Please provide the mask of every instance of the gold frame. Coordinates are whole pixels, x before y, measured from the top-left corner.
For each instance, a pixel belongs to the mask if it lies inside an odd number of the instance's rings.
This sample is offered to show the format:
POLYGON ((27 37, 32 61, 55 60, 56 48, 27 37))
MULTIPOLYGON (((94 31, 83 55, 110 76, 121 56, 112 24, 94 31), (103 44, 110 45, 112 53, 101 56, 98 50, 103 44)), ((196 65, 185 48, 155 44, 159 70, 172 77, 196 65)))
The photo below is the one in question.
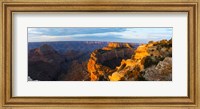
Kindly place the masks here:
POLYGON ((46 0, 36 1, 32 0, 28 1, 20 0, 3 0, 0 5, 2 10, 0 12, 3 13, 1 17, 2 24, 0 24, 1 29, 0 50, 1 57, 0 60, 0 67, 1 71, 0 76, 1 90, 0 101, 0 107, 5 109, 10 108, 14 109, 17 108, 32 108, 36 109, 45 108, 54 108, 58 109, 69 108, 97 108, 98 105, 100 109, 101 108, 140 108, 144 109, 155 108, 169 109, 167 108, 178 109, 176 108, 185 109, 187 108, 194 109, 200 108, 200 100, 196 99, 200 97, 200 86, 198 82, 200 81, 200 77, 198 73, 200 70, 198 67, 200 60, 198 56, 200 52, 200 38, 197 37, 200 36, 200 32, 198 28, 200 20, 198 12, 200 12, 199 1, 197 0, 170 0, 170 2, 166 2, 162 0, 142 0, 139 2, 136 0, 104 0, 100 1, 92 0, 61 0, 58 2, 51 0, 46 0), (15 12, 42 12, 68 12, 66 11, 75 12, 85 11, 87 12, 98 12, 102 11, 105 12, 109 11, 128 12, 188 12, 188 69, 188 97, 116 97, 52 97, 12 97, 12 59, 12 14, 15 12))

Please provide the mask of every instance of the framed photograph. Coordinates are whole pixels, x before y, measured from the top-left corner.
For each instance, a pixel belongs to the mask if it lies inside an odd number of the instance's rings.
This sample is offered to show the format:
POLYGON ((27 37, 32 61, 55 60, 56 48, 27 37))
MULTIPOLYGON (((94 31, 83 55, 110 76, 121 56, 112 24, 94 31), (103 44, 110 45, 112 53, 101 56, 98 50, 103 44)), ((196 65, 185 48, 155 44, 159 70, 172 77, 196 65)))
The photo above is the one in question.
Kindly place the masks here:
POLYGON ((198 42, 200 44, 198 27, 199 25, 199 2, 194 0, 186 2, 175 0, 170 2, 144 0, 140 2, 136 0, 114 1, 92 1, 88 0, 84 1, 69 1, 71 0, 56 1, 50 0, 37 2, 33 1, 24 2, 23 0, 17 0, 13 1, 1 1, 2 12, 1 21, 3 22, 1 26, 1 56, 0 60, 1 64, 1 69, 0 80, 2 86, 0 91, 1 107, 18 108, 32 108, 36 109, 49 108, 55 109, 72 108, 90 108, 94 107, 105 108, 136 108, 149 109, 154 108, 171 109, 199 108, 199 87, 198 83, 199 79, 199 64, 200 60, 198 57, 200 48, 198 42))

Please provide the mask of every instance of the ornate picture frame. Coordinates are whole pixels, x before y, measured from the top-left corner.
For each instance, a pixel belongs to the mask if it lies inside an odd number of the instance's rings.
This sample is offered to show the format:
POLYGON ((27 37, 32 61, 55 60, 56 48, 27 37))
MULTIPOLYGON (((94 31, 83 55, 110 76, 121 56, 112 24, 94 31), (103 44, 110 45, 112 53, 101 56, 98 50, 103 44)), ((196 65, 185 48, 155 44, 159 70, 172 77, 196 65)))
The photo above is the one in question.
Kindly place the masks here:
POLYGON ((142 0, 141 2, 137 2, 137 0, 126 0, 122 1, 118 0, 105 1, 85 0, 86 1, 78 0, 73 1, 67 0, 63 0, 59 2, 56 2, 52 0, 43 0, 36 2, 33 0, 25 2, 22 0, 8 1, 6 0, 1 2, 1 10, 2 14, 1 19, 1 35, 0 44, 1 42, 0 51, 1 56, 0 60, 1 70, 0 76, 1 90, 0 89, 1 94, 0 98, 1 103, 1 107, 16 109, 19 107, 39 109, 42 108, 69 108, 90 108, 98 106, 101 108, 134 108, 143 109, 160 108, 165 109, 171 108, 176 109, 178 108, 183 109, 188 108, 195 109, 199 108, 200 102, 198 99, 200 86, 199 85, 199 67, 200 58, 198 57, 200 49, 200 37, 199 39, 200 32, 198 28, 200 20, 199 15, 200 9, 198 0, 192 0, 187 2, 183 2, 180 0, 173 0, 169 2, 165 2, 161 0, 142 0), (12 65, 12 51, 13 50, 12 43, 13 39, 12 34, 13 22, 12 18, 13 13, 17 13, 18 12, 82 12, 164 12, 188 12, 188 97, 123 97, 13 97, 12 94, 13 81, 12 80, 12 65))

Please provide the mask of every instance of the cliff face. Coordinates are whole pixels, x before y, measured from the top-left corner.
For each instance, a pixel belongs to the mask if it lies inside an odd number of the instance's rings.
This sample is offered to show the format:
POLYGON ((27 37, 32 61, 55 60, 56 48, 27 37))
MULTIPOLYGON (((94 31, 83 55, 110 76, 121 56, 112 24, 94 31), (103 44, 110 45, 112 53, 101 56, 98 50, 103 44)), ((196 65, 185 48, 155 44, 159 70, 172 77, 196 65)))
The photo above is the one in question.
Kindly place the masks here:
POLYGON ((29 73, 28 75, 34 80, 44 80, 42 81, 54 80, 56 79, 59 72, 61 72, 61 64, 63 64, 64 60, 64 58, 59 55, 51 46, 45 44, 40 47, 32 50, 29 52, 28 69, 29 73))
POLYGON ((97 50, 92 53, 90 59, 88 63, 88 70, 90 73, 91 80, 101 80, 99 79, 115 81, 126 80, 171 80, 172 68, 172 57, 172 40, 166 41, 168 40, 162 40, 160 41, 154 42, 152 41, 147 44, 143 44, 138 47, 134 52, 134 50, 131 45, 125 44, 118 44, 112 43, 102 49, 97 50), (109 63, 113 65, 114 66, 105 65, 109 63), (162 73, 165 72, 164 74, 162 73))
MULTIPOLYGON (((124 60, 122 61, 120 66, 118 68, 117 66, 117 71, 115 71, 110 77, 109 75, 109 79, 114 81, 125 80, 158 80, 158 77, 157 75, 162 75, 161 72, 165 70, 167 68, 160 67, 159 69, 159 66, 164 66, 169 68, 170 70, 172 63, 171 61, 166 61, 169 63, 164 65, 163 63, 165 63, 165 60, 170 60, 172 56, 172 40, 166 41, 168 40, 160 40, 162 41, 154 42, 150 42, 147 44, 140 45, 135 51, 134 55, 133 53, 132 59, 124 60), (151 67, 156 66, 155 68, 151 68, 151 67), (149 70, 150 68, 153 69, 154 70, 149 70), (151 75, 150 77, 147 75, 151 75)), ((170 80, 170 78, 164 77, 162 78, 159 79, 160 80, 170 80)), ((168 71, 165 76, 167 76, 171 75, 172 71, 168 71)))
POLYGON ((132 54, 133 54, 134 50, 132 47, 132 45, 125 43, 112 43, 114 42, 110 43, 105 47, 101 49, 95 50, 95 51, 91 53, 90 59, 89 59, 87 67, 90 74, 90 76, 91 80, 95 81, 96 80, 109 80, 108 75, 112 74, 116 69, 116 66, 119 66, 121 62, 122 59, 126 59, 131 58, 132 54))

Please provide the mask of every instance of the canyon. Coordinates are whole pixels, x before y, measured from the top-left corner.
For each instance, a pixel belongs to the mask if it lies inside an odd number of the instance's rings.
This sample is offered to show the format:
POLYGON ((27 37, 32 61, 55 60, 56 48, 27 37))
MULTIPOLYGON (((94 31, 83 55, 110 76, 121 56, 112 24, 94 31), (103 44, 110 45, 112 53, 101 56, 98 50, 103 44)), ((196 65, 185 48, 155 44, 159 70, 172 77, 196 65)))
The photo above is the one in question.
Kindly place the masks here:
POLYGON ((29 80, 48 81, 172 81, 172 39, 169 40, 151 41, 145 44, 133 43, 111 42, 85 41, 74 41, 52 42, 43 42, 29 43, 28 54, 28 75, 29 80))

